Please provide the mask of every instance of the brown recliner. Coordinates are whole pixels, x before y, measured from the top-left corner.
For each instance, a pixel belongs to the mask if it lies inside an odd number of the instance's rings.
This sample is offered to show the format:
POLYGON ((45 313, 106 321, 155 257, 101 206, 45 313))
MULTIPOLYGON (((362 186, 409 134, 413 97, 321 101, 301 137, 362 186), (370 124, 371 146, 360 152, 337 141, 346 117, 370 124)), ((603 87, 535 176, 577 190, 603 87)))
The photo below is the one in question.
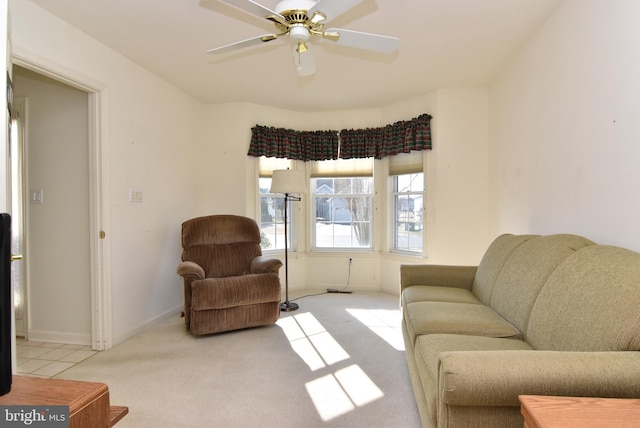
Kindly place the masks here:
POLYGON ((280 315, 280 284, 278 272, 283 262, 262 256, 260 231, 254 219, 232 215, 213 215, 189 220, 182 224, 182 263, 178 266, 177 273, 184 278, 184 312, 186 327, 193 335, 201 335, 246 328, 275 323, 280 315))

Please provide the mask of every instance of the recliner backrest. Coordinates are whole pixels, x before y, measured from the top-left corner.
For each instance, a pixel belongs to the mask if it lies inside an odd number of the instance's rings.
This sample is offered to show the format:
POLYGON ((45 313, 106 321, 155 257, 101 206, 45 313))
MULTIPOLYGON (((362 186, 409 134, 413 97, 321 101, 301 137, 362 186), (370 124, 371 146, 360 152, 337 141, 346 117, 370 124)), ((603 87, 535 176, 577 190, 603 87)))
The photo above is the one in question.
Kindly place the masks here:
POLYGON ((194 261, 204 269, 207 278, 216 278, 249 274, 251 262, 255 257, 262 255, 260 244, 260 231, 256 222, 251 218, 233 215, 213 215, 188 220, 182 224, 182 261, 194 261))

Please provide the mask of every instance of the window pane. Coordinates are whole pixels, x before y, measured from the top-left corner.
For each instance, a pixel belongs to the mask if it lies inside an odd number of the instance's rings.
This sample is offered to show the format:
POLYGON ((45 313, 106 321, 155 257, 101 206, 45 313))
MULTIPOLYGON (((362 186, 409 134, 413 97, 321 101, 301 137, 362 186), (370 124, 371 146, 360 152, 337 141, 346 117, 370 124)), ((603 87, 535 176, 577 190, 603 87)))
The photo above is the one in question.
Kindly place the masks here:
POLYGON ((423 246, 423 220, 424 212, 423 173, 417 174, 406 174, 394 176, 394 249, 399 251, 422 252, 423 246))
POLYGON ((405 174, 396 176, 397 180, 397 184, 396 188, 398 192, 422 192, 424 186, 423 173, 417 174, 405 174))
MULTIPOLYGON (((264 250, 277 250, 284 249, 284 199, 282 195, 278 195, 270 194, 271 178, 259 178, 260 204, 260 218, 261 248, 264 250)), ((292 202, 288 202, 288 214, 287 225, 290 231, 291 223, 290 211, 292 202)), ((290 232, 287 237, 290 244, 290 232)))
POLYGON ((314 191, 315 211, 315 248, 372 248, 372 177, 353 177, 351 178, 317 178, 312 181, 312 187, 314 191))

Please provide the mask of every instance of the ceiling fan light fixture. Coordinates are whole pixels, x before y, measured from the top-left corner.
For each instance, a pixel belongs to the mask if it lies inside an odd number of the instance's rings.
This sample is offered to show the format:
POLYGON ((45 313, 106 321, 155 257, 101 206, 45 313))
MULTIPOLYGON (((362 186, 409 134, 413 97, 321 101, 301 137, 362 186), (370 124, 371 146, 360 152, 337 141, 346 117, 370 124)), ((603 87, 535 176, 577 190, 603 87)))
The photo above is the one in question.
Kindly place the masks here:
POLYGON ((291 39, 298 42, 305 42, 309 39, 310 35, 309 29, 307 27, 300 25, 295 25, 290 28, 289 33, 291 39))
POLYGON ((297 45, 296 52, 300 53, 298 54, 304 53, 308 51, 308 48, 305 42, 299 42, 297 45))

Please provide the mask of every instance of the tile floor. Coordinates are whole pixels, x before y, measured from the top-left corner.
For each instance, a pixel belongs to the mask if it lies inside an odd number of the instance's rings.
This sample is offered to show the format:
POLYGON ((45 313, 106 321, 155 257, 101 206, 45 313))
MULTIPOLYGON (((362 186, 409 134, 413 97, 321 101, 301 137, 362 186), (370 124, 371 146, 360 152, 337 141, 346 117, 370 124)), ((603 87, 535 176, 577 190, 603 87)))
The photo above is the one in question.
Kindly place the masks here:
POLYGON ((52 377, 66 370, 76 364, 96 354, 98 352, 91 350, 91 346, 75 345, 27 341, 18 337, 16 340, 16 350, 17 358, 16 365, 18 374, 28 376, 47 377, 52 377))

